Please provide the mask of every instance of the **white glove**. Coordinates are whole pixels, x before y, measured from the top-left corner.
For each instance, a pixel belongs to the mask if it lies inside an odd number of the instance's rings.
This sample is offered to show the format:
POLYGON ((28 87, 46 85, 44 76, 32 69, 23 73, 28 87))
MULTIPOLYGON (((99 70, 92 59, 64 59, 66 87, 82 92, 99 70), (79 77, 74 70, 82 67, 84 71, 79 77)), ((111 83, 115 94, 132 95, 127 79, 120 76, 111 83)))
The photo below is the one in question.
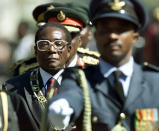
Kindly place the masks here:
POLYGON ((67 100, 62 98, 63 99, 60 99, 50 104, 49 108, 49 112, 48 115, 49 119, 53 125, 54 125, 57 130, 60 130, 66 128, 69 124, 70 119, 71 115, 72 113, 73 115, 73 110, 69 105, 68 101, 67 100))

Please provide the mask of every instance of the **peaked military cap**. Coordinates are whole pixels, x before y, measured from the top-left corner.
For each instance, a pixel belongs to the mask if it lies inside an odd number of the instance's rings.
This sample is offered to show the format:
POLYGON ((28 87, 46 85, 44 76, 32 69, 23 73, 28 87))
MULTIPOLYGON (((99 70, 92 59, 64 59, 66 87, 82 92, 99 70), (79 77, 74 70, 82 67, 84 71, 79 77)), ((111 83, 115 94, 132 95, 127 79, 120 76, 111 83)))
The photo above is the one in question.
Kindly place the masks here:
POLYGON ((56 7, 61 7, 62 6, 63 8, 64 4, 60 3, 51 2, 49 3, 39 5, 36 7, 34 8, 36 9, 34 9, 32 14, 34 19, 37 23, 37 24, 41 23, 45 23, 44 18, 44 12, 48 10, 49 9, 56 7))
POLYGON ((138 29, 144 28, 147 23, 147 14, 144 6, 141 0, 92 0, 92 2, 90 4, 90 13, 91 21, 94 23, 98 20, 102 18, 110 18, 110 17, 123 19, 128 21, 136 25, 138 29))
POLYGON ((70 7, 55 7, 57 8, 49 9, 45 12, 44 18, 46 22, 59 22, 61 24, 65 25, 66 28, 71 32, 78 32, 84 27, 87 25, 87 20, 89 20, 85 17, 84 16, 79 10, 74 9, 70 7))
POLYGON ((82 2, 74 1, 76 2, 71 2, 67 3, 67 5, 69 8, 77 10, 79 14, 80 14, 84 17, 85 17, 86 24, 90 25, 88 24, 90 24, 89 15, 89 3, 87 2, 82 2))

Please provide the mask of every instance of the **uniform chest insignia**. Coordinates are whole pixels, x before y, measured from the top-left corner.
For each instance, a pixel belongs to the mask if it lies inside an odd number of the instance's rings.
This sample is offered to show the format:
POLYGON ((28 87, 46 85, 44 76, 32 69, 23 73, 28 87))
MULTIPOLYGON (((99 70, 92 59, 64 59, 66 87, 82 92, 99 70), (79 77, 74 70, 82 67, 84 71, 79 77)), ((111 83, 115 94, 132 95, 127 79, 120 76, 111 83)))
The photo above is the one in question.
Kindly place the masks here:
POLYGON ((117 11, 115 10, 120 10, 127 4, 123 1, 117 0, 114 0, 114 2, 111 2, 107 4, 109 5, 111 9, 117 11))
POLYGON ((84 63, 92 65, 96 65, 99 64, 99 60, 90 56, 83 56, 83 58, 82 58, 84 62, 84 63))
POLYGON ((159 110, 155 108, 151 109, 137 109, 135 113, 135 127, 136 131, 142 131, 140 130, 145 131, 155 131, 159 129, 159 118, 158 120, 159 116, 159 110))

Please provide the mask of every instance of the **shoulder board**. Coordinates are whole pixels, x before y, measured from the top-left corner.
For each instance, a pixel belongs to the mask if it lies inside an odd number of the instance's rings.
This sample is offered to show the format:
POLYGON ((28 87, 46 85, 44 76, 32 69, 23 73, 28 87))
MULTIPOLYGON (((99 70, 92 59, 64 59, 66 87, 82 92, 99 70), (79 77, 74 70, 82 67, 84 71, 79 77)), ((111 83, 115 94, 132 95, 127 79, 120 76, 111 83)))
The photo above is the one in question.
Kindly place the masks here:
POLYGON ((155 65, 151 64, 147 63, 149 62, 144 62, 143 67, 144 70, 153 71, 159 72, 159 67, 155 65))
POLYGON ((94 65, 95 65, 99 64, 99 60, 90 56, 83 56, 82 59, 85 64, 94 65))
POLYGON ((31 57, 26 58, 18 61, 12 65, 11 64, 10 71, 14 73, 12 74, 18 75, 22 74, 28 70, 29 70, 38 66, 36 59, 36 57, 35 56, 31 56, 31 57))
POLYGON ((96 57, 97 58, 101 57, 100 56, 100 54, 99 53, 95 51, 91 51, 87 49, 82 48, 78 48, 77 51, 78 53, 85 54, 96 57))
POLYGON ((39 64, 37 63, 32 63, 34 64, 27 65, 23 65, 19 67, 19 75, 20 75, 26 72, 39 66, 39 64))

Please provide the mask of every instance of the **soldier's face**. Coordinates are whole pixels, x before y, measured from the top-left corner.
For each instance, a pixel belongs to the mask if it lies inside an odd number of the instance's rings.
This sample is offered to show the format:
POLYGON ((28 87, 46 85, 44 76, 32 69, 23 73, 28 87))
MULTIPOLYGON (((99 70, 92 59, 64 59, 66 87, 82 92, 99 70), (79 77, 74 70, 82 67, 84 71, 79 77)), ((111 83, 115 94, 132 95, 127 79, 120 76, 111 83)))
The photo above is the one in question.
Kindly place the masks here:
MULTIPOLYGON (((41 67, 46 71, 50 73, 53 73, 57 71, 59 67, 63 67, 65 64, 68 58, 70 53, 70 49, 68 45, 65 46, 62 51, 60 51, 56 50, 53 46, 50 47, 48 51, 42 51, 38 50, 37 45, 36 43, 35 48, 35 53, 37 57, 37 60, 40 66, 41 67)), ((67 41, 66 39, 66 35, 63 30, 57 27, 54 27, 50 26, 52 27, 47 27, 44 29, 42 31, 40 35, 39 40, 49 40, 50 42, 54 42, 56 40, 62 40, 67 41)))
POLYGON ((135 32, 134 32, 133 28, 134 30, 133 24, 130 23, 124 20, 119 19, 115 18, 107 18, 99 20, 98 20, 96 24, 96 29, 95 36, 97 44, 98 49, 101 54, 101 57, 106 61, 113 65, 123 64, 126 63, 131 55, 132 51, 132 47, 136 42, 139 36, 139 34, 135 32))

